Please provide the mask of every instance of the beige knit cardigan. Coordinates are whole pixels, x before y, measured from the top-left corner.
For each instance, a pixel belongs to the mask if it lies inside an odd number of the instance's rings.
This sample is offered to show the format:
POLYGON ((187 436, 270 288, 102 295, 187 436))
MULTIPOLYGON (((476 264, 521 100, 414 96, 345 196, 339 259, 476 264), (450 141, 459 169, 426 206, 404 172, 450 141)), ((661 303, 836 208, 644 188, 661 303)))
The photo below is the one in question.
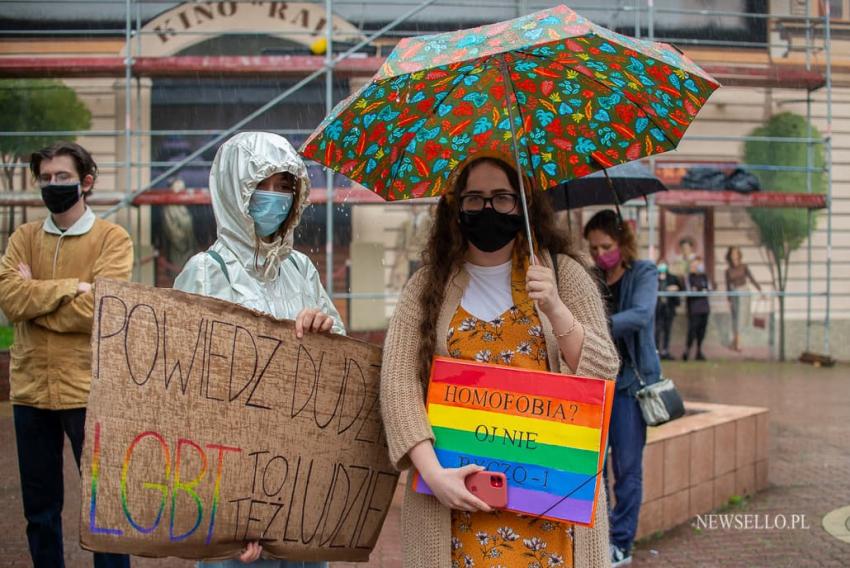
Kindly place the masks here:
MULTIPOLYGON (((418 374, 419 325, 423 315, 419 303, 420 295, 432 292, 425 289, 424 272, 420 269, 409 281, 403 291, 389 325, 384 347, 381 377, 381 406, 391 461, 401 471, 412 467, 408 452, 421 441, 435 439, 426 414, 423 389, 418 374)), ((578 369, 570 369, 563 360, 549 320, 540 313, 549 357, 549 368, 566 373, 615 380, 619 367, 619 357, 610 337, 604 308, 597 286, 584 267, 567 255, 558 255, 558 285, 561 298, 584 328, 585 334, 578 369)), ((415 493, 410 486, 413 475, 409 475, 405 490, 402 512, 402 543, 405 568, 451 568, 450 550, 451 524, 450 510, 433 497, 415 493)), ((604 491, 599 491, 594 528, 576 527, 574 541, 575 568, 594 568, 610 566, 607 508, 604 491)), ((447 356, 447 335, 450 322, 459 305, 470 275, 462 268, 450 278, 437 323, 436 355, 447 356)), ((543 263, 551 268, 551 261, 544 255, 543 263)))

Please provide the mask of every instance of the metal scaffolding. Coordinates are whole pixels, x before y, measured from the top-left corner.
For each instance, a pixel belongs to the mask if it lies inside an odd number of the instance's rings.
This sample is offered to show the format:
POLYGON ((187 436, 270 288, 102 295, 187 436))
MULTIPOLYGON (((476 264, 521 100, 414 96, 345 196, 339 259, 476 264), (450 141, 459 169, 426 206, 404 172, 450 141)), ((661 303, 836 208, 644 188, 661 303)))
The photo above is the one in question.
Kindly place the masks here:
MULTIPOLYGON (((450 14, 470 6, 460 0, 381 0, 370 2, 351 0, 314 0, 306 4, 323 5, 328 23, 337 9, 352 13, 385 10, 389 13, 402 12, 381 26, 359 25, 360 39, 337 50, 333 25, 324 25, 325 50, 322 56, 289 55, 225 56, 190 55, 151 57, 142 52, 143 37, 164 33, 144 26, 155 14, 179 4, 160 0, 76 0, 73 4, 83 11, 113 10, 123 3, 123 30, 106 27, 76 27, 75 19, 54 27, 0 30, 0 40, 12 39, 95 37, 106 38, 123 37, 125 52, 119 57, 40 56, 0 58, 0 77, 110 77, 122 80, 124 129, 50 132, 0 132, 0 137, 43 135, 101 137, 123 142, 123 158, 100 165, 123 172, 125 191, 108 193, 101 202, 109 204, 102 214, 109 217, 144 202, 140 196, 188 166, 209 166, 203 156, 235 132, 324 76, 324 108, 327 113, 334 107, 334 84, 338 76, 366 77, 375 71, 395 40, 419 33, 423 27, 430 31, 448 31, 430 19, 420 25, 414 18, 434 6, 450 14), (283 75, 299 78, 295 83, 224 129, 144 129, 142 122, 142 80, 151 77, 199 76, 230 77, 283 75), (143 139, 168 135, 197 136, 208 140, 178 161, 162 162, 144 158, 143 139), (146 183, 144 174, 152 168, 166 168, 146 183)), ((823 203, 826 219, 826 290, 815 292, 812 280, 812 238, 808 239, 806 256, 808 268, 806 294, 785 292, 785 297, 806 296, 806 348, 811 349, 812 301, 820 296, 825 301, 824 352, 830 353, 832 250, 832 67, 830 2, 820 2, 822 15, 813 15, 813 4, 806 0, 803 14, 778 15, 769 13, 770 2, 761 2, 764 11, 709 10, 680 8, 679 4, 649 0, 621 0, 615 4, 570 5, 590 18, 606 16, 612 23, 631 18, 631 35, 693 48, 721 48, 784 49, 786 53, 805 53, 805 65, 794 68, 769 65, 758 68, 724 63, 707 66, 724 84, 804 88, 807 118, 811 127, 813 92, 823 88, 826 96, 826 133, 822 138, 770 138, 770 143, 808 143, 807 167, 794 169, 807 172, 807 193, 813 193, 814 147, 823 144, 828 191, 823 203), (764 40, 670 37, 658 32, 660 24, 671 18, 735 18, 765 26, 764 40), (797 46, 790 35, 783 41, 772 40, 771 25, 803 27, 805 42, 797 46), (816 67, 812 56, 822 53, 825 65, 816 67)), ((333 172, 326 170, 325 284, 333 299, 391 298, 392 294, 353 293, 334 289, 334 221, 335 193, 333 172)), ((487 20, 491 13, 513 17, 550 6, 554 3, 523 0, 474 2, 481 15, 470 19, 487 20)), ((9 207, 38 202, 36 194, 25 195, 0 193, 0 217, 5 218, 9 207)), ((648 200, 649 250, 655 249, 655 220, 660 206, 654 195, 648 200)), ((0 0, 0 7, 27 4, 46 9, 51 5, 64 4, 63 0, 0 0)), ((759 137, 723 136, 688 136, 689 141, 741 142, 759 137)), ((234 36, 268 36, 271 29, 232 32, 234 36)), ((257 0, 215 1, 206 5, 258 4, 257 0)), ((276 131, 285 135, 306 135, 310 129, 285 128, 276 131)), ((141 241, 141 208, 134 224, 128 215, 121 222, 134 225, 141 241)), ((772 164, 748 164, 749 169, 782 169, 772 164)), ((20 162, 3 163, 4 169, 26 166, 20 162)), ((177 34, 207 34, 193 30, 171 31, 177 34)), ((813 208, 808 208, 809 227, 813 221, 813 208)), ((216 36, 229 34, 217 30, 216 36)))

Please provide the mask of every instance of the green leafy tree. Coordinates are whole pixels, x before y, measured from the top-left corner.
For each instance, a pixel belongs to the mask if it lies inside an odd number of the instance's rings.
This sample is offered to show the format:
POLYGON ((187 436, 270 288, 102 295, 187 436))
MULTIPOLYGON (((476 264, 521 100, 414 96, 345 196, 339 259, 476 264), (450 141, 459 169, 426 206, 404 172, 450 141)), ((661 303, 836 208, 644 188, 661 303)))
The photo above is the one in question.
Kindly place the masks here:
MULTIPOLYGON (((78 97, 74 90, 55 80, 27 79, 0 80, 0 131, 9 132, 45 132, 86 130, 90 128, 91 120, 91 113, 78 97)), ((74 140, 75 136, 55 135, 0 136, 0 156, 5 164, 28 161, 31 153, 58 140, 74 140)), ((4 178, 7 190, 12 190, 16 170, 21 170, 22 181, 26 180, 26 168, 14 168, 4 167, 4 178)))
MULTIPOLYGON (((782 209, 752 208, 747 211, 760 232, 760 245, 766 250, 770 265, 774 289, 784 292, 787 286, 790 257, 792 252, 800 247, 810 235, 816 226, 814 215, 809 225, 807 211, 803 209, 782 209)), ((749 164, 804 167, 809 165, 817 171, 810 172, 812 192, 823 194, 826 189, 826 177, 824 171, 824 153, 822 144, 801 142, 776 142, 756 140, 745 142, 745 161, 749 164)), ((762 126, 752 131, 751 136, 766 137, 811 138, 820 139, 821 135, 804 117, 790 112, 783 112, 772 117, 762 126)), ((790 193, 802 193, 807 191, 807 173, 803 171, 759 171, 755 172, 761 181, 762 189, 766 191, 790 193)), ((780 359, 785 360, 785 297, 779 296, 780 318, 780 359)))

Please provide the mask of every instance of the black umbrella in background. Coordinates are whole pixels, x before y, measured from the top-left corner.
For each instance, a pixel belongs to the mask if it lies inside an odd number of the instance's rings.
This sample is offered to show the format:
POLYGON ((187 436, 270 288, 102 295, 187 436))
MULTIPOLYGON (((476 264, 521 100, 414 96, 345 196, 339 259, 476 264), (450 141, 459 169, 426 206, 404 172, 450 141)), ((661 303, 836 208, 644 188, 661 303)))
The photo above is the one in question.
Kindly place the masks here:
POLYGON ((549 196, 556 211, 568 210, 597 205, 618 205, 639 197, 643 197, 668 189, 642 162, 628 162, 607 169, 607 180, 605 170, 598 171, 590 175, 574 179, 546 191, 549 196))

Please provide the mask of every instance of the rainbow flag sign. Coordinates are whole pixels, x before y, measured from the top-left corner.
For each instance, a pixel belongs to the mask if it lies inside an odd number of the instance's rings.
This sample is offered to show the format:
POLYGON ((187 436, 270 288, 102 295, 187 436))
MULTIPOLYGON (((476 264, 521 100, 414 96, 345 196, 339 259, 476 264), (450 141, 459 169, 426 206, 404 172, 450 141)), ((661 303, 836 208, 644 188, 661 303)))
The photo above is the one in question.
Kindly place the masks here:
MULTIPOLYGON (((508 510, 526 515, 592 526, 597 498, 602 482, 602 471, 615 383, 601 379, 580 377, 437 357, 433 362, 427 399, 427 411, 435 436, 435 452, 443 467, 455 468, 474 463, 484 466, 487 470, 505 473, 508 483, 508 510)), ((417 475, 414 481, 415 491, 431 495, 428 485, 417 475)))

